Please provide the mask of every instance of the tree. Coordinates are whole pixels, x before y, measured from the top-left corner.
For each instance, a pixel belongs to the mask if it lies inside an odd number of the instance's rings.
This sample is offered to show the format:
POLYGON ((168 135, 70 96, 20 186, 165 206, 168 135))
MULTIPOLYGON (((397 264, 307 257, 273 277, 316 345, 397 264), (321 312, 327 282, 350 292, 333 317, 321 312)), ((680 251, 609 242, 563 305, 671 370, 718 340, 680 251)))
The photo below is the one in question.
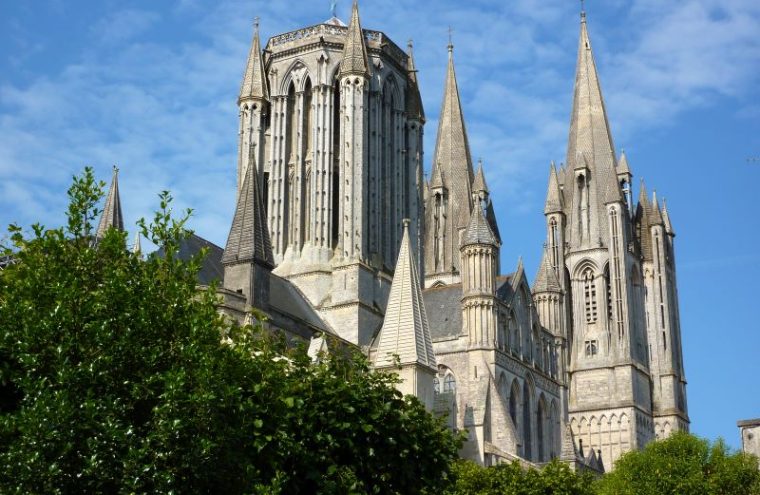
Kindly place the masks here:
POLYGON ((683 494, 696 495, 760 495, 760 474, 756 458, 742 453, 732 453, 721 439, 714 443, 683 432, 678 432, 664 440, 649 443, 643 451, 632 451, 623 455, 616 463, 613 471, 599 481, 598 490, 600 495, 679 495, 683 494))
POLYGON ((519 463, 500 464, 492 467, 482 467, 470 461, 460 461, 454 471, 455 481, 446 493, 450 495, 580 495, 591 494, 593 477, 590 473, 574 473, 567 465, 554 460, 540 470, 523 468, 519 463))
POLYGON ((364 356, 348 351, 313 364, 301 348, 288 348, 283 341, 255 327, 235 325, 217 314, 214 287, 199 292, 195 284, 201 256, 184 263, 176 255, 190 211, 177 220, 172 217, 168 192, 161 195, 161 206, 150 225, 140 222, 142 234, 163 248, 164 256, 144 259, 127 251, 125 234, 111 229, 101 241, 93 242, 91 232, 103 186, 89 168, 71 185, 67 228, 47 230, 36 224, 26 236, 18 226, 10 226, 11 246, 3 249, 17 261, 0 273, 0 493, 282 493, 413 493, 442 490, 460 442, 415 399, 396 392, 392 375, 371 372, 364 356))

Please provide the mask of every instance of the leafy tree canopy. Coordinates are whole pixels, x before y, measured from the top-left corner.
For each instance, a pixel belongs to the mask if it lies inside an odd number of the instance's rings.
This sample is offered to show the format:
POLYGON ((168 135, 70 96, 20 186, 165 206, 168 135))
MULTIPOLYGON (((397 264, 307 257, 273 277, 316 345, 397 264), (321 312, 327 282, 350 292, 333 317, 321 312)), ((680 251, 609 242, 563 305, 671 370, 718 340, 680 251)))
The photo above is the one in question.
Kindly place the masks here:
POLYGON ((683 432, 678 432, 664 440, 649 443, 642 451, 632 451, 622 456, 617 462, 614 470, 598 482, 598 495, 760 495, 760 474, 756 457, 737 452, 733 454, 721 439, 711 445, 708 441, 683 432))
POLYGON ((208 493, 439 493, 446 484, 460 442, 415 399, 396 392, 392 375, 371 372, 365 358, 359 355, 329 357, 314 365, 301 349, 290 349, 258 328, 236 326, 217 314, 214 288, 199 292, 195 285, 201 257, 185 262, 175 257, 190 211, 178 219, 172 218, 169 193, 162 193, 160 208, 150 224, 140 222, 141 233, 164 250, 165 256, 143 259, 125 249, 126 233, 111 230, 96 244, 90 235, 104 184, 95 182, 90 168, 69 189, 68 227, 48 230, 36 224, 28 235, 16 226, 10 226, 10 244, 2 251, 16 260, 0 274, 0 493, 208 493))

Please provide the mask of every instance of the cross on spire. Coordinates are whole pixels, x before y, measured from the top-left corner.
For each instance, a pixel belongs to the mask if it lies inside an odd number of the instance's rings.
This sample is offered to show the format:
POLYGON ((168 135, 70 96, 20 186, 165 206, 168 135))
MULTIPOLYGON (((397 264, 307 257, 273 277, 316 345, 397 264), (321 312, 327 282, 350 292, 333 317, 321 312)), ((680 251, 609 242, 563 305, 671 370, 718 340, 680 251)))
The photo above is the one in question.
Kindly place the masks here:
POLYGON ((585 18, 586 13, 585 12, 585 0, 580 0, 581 8, 581 17, 585 18))
POLYGON ((332 0, 330 4, 331 14, 332 12, 332 17, 336 17, 337 0, 332 0))
POLYGON ((448 28, 448 47, 449 51, 452 51, 453 47, 452 37, 453 29, 450 25, 448 28))
POLYGON ((254 17, 254 26, 257 31, 259 28, 260 18, 261 17, 258 16, 254 17))

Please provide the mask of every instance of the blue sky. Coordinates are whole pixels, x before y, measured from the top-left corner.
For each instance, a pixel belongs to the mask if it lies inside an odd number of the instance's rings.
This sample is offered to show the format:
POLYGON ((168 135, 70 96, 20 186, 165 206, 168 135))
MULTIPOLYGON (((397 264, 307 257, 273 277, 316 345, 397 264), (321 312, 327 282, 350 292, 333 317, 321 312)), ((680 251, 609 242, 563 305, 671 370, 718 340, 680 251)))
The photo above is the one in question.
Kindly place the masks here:
MULTIPOLYGON (((223 247, 233 212, 236 166, 237 95, 249 44, 253 16, 260 16, 263 38, 328 19, 330 1, 272 0, 268 2, 223 0, 129 1, 0 0, 0 223, 62 225, 69 179, 89 163, 106 182, 113 164, 121 166, 120 187, 128 225, 155 209, 159 190, 172 190, 178 207, 192 207, 196 213, 191 225, 198 233, 223 247)), ((760 166, 760 4, 755 0, 607 0, 586 2, 591 37, 616 147, 625 149, 636 180, 645 178, 648 189, 666 198, 677 235, 676 250, 689 407, 693 432, 711 438, 721 436, 738 447, 737 419, 760 417, 760 224, 756 203, 760 166)), ((426 164, 429 171, 444 81, 448 25, 452 27, 458 80, 474 159, 482 157, 504 241, 501 264, 509 271, 521 255, 530 274, 535 273, 544 237, 543 205, 549 160, 564 161, 578 36, 578 3, 570 0, 364 1, 360 4, 363 26, 384 31, 401 46, 412 37, 426 112, 426 164)), ((338 2, 338 16, 347 21, 350 1, 338 2)))

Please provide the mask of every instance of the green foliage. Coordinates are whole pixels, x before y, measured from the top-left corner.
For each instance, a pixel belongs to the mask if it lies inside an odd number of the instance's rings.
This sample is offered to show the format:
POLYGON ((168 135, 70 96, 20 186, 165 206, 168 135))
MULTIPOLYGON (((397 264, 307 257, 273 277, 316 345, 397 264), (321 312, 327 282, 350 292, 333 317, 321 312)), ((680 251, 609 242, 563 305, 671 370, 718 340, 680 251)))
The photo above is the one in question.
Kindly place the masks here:
POLYGON ((615 465, 615 470, 604 477, 598 484, 599 495, 760 495, 760 474, 756 458, 740 453, 732 453, 721 439, 711 445, 708 441, 679 431, 663 441, 652 442, 641 451, 632 451, 622 456, 615 465))
POLYGON ((469 461, 462 461, 458 462, 454 471, 455 484, 445 493, 452 495, 583 495, 592 493, 591 489, 593 479, 589 473, 579 474, 575 473, 566 465, 554 460, 540 471, 533 469, 525 469, 516 462, 486 468, 469 461))
POLYGON ((232 325, 217 313, 214 287, 200 293, 195 286, 201 258, 184 262, 175 257, 189 213, 176 220, 172 217, 168 192, 161 195, 161 207, 151 223, 140 222, 142 234, 164 249, 165 256, 143 259, 125 250, 125 234, 111 229, 99 243, 92 242, 95 204, 103 191, 88 168, 69 190, 68 229, 46 230, 37 224, 27 237, 15 225, 10 228, 11 245, 3 250, 18 261, 0 273, 0 474, 1 493, 439 493, 448 482, 448 475, 460 442, 415 399, 397 393, 392 375, 371 372, 363 355, 335 356, 313 365, 301 349, 288 349, 281 341, 255 328, 232 325))

